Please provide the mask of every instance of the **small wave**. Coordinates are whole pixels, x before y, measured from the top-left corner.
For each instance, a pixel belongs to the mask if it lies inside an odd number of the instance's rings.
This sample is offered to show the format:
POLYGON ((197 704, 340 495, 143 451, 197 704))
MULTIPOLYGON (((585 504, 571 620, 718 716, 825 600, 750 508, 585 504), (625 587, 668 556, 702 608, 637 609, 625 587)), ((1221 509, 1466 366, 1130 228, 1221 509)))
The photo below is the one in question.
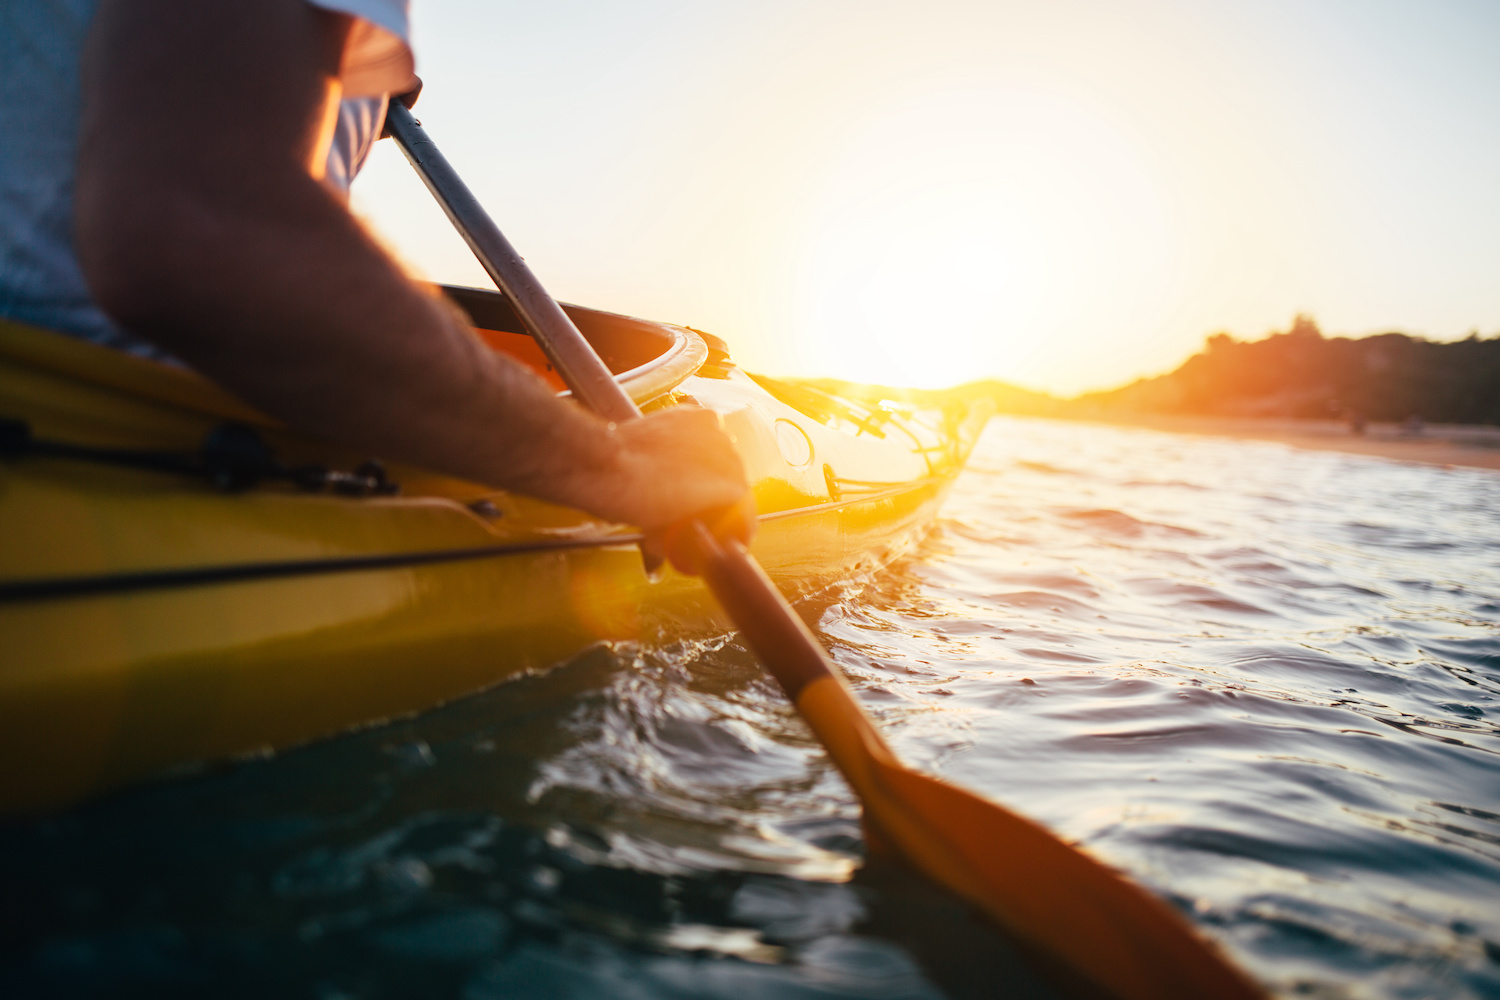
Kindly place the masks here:
POLYGON ((1500 636, 1467 640, 1426 640, 1421 644, 1424 648, 1440 659, 1454 660, 1470 666, 1494 669, 1500 673, 1500 636))
POLYGON ((1052 475, 1060 475, 1069 476, 1078 474, 1070 470, 1039 461, 1017 460, 1014 465, 1027 470, 1052 475))
POLYGON ((1275 614, 1272 611, 1233 597, 1214 587, 1172 580, 1148 579, 1133 582, 1133 589, 1139 593, 1155 599, 1164 597, 1174 606, 1202 608, 1208 610, 1258 616, 1275 614))
POLYGON ((1088 605, 1064 595, 1047 591, 1025 590, 989 595, 987 600, 996 605, 1030 611, 1044 611, 1052 614, 1076 617, 1085 617, 1092 613, 1088 605))
POLYGON ((1060 516, 1069 520, 1086 524, 1123 537, 1138 537, 1150 529, 1182 537, 1202 537, 1202 533, 1195 530, 1174 525, 1144 521, 1123 512, 1111 509, 1063 511, 1060 516))

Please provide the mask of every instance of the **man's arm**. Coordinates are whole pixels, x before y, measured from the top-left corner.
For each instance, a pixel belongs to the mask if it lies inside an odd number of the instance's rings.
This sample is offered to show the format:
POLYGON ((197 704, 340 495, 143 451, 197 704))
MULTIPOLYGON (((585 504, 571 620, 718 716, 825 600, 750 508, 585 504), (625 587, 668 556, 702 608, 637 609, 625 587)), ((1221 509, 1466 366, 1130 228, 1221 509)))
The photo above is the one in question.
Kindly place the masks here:
POLYGON ((675 409, 614 429, 572 403, 560 400, 534 374, 477 341, 453 309, 411 281, 318 179, 338 96, 337 72, 350 21, 297 0, 102 0, 85 53, 75 227, 79 259, 91 289, 106 312, 268 414, 340 444, 582 508, 611 519, 654 528, 744 498, 744 471, 710 413, 675 409))

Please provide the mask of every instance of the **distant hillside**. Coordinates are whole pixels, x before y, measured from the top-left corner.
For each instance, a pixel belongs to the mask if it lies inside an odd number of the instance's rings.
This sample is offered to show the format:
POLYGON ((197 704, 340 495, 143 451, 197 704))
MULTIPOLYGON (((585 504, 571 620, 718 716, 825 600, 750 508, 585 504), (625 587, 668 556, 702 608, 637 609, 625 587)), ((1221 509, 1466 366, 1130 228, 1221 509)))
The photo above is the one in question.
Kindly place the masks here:
POLYGON ((874 403, 886 399, 939 408, 948 400, 989 399, 996 412, 1023 415, 1110 419, 1135 414, 1194 415, 1232 417, 1335 418, 1401 422, 1412 416, 1439 423, 1500 424, 1500 336, 1441 343, 1396 332, 1361 338, 1325 338, 1312 318, 1298 315, 1287 332, 1274 332, 1259 341, 1240 341, 1223 332, 1207 337, 1204 349, 1169 374, 1138 380, 1121 388, 1064 399, 993 380, 979 381, 944 390, 897 388, 824 378, 796 380, 834 394, 874 403))
POLYGON ((1359 339, 1325 338, 1311 317, 1298 316, 1289 330, 1249 343, 1220 332, 1206 339, 1205 349, 1169 374, 1140 380, 1115 390, 1085 394, 1065 405, 1069 416, 1145 413, 1233 416, 1318 417, 1358 417, 1368 420, 1399 421, 1415 415, 1432 422, 1500 424, 1500 336, 1484 339, 1475 335, 1458 342, 1434 342, 1400 333, 1388 333, 1359 339))

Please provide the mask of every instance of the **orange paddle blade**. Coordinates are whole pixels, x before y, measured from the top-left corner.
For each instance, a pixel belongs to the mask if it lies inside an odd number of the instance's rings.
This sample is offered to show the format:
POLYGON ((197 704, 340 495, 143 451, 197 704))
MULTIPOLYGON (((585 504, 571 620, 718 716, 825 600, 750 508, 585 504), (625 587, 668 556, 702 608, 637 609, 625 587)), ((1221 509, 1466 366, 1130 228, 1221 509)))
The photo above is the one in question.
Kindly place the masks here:
POLYGON ((808 684, 797 699, 798 708, 823 741, 862 801, 868 822, 918 869, 976 905, 1019 938, 1029 941, 1109 993, 1130 1000, 1252 1000, 1264 994, 1206 943, 1166 904, 1035 823, 977 795, 905 767, 889 752, 844 684, 830 676, 808 684))

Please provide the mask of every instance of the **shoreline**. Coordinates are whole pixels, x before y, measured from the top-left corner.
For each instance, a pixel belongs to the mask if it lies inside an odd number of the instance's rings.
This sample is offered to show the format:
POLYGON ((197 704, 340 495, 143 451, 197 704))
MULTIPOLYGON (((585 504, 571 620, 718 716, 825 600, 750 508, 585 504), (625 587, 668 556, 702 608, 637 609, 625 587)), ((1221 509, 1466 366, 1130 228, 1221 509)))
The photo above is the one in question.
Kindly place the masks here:
POLYGON ((1500 426, 1430 424, 1417 434, 1408 433, 1400 423, 1369 423, 1362 435, 1351 434, 1345 421, 1329 420, 1268 418, 1246 418, 1142 414, 1111 416, 1076 416, 1056 415, 1053 419, 1138 427, 1175 433, 1269 441, 1306 449, 1332 451, 1443 466, 1459 466, 1500 471, 1500 426))

